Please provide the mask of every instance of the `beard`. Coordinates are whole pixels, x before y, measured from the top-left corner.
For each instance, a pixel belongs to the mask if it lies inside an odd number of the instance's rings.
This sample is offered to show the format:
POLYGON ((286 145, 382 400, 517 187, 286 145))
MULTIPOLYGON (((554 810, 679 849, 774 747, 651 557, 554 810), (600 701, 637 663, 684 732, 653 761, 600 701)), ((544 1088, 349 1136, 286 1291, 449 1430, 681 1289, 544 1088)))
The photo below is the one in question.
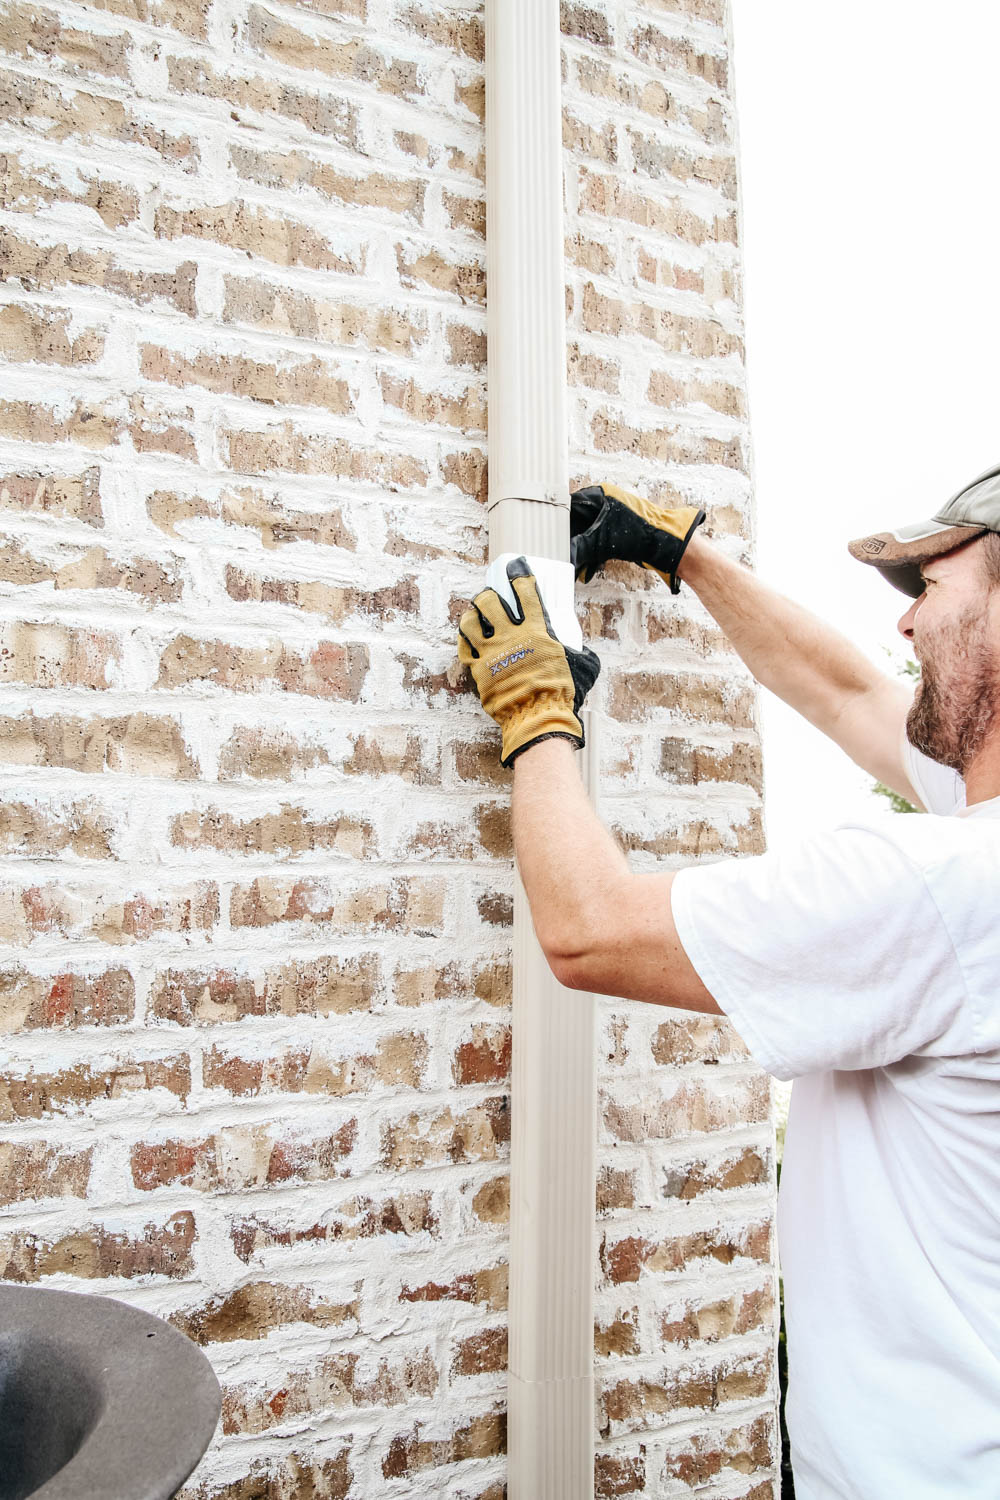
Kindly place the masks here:
POLYGON ((918 750, 965 776, 992 728, 997 712, 998 660, 990 635, 986 607, 971 607, 960 616, 940 626, 932 636, 920 643, 921 678, 905 724, 909 742, 918 750))

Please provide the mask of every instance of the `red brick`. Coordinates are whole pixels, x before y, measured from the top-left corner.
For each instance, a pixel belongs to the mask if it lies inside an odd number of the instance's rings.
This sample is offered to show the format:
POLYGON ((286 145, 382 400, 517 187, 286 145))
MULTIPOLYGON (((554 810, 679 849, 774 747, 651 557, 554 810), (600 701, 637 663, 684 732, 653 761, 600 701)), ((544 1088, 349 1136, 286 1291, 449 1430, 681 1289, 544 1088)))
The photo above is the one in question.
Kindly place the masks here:
POLYGON ((101 1224, 88 1223, 84 1228, 53 1237, 19 1228, 0 1238, 0 1279, 29 1284, 51 1275, 69 1275, 86 1279, 158 1277, 187 1278, 193 1274, 194 1216, 188 1211, 179 1211, 163 1222, 147 1222, 139 1232, 111 1231, 101 1224))
POLYGON ((55 1030, 94 1025, 111 1026, 133 1019, 135 1003, 134 981, 128 969, 116 968, 93 974, 63 972, 49 976, 31 974, 21 969, 14 968, 0 971, 0 1033, 42 1028, 55 1030))
POLYGON ((156 1018, 186 1025, 212 1025, 257 1016, 332 1015, 370 1009, 378 987, 378 961, 372 954, 353 958, 324 957, 313 960, 293 960, 258 974, 215 968, 168 970, 155 978, 151 994, 152 1013, 156 1018))

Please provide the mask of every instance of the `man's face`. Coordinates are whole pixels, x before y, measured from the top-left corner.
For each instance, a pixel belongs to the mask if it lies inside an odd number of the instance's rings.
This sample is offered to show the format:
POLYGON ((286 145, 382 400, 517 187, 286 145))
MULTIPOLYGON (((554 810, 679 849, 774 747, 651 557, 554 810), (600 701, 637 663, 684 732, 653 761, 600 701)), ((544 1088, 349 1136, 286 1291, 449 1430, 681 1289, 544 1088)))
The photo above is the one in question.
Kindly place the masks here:
POLYGON ((921 668, 921 678, 906 722, 909 741, 919 750, 965 775, 991 729, 1000 704, 1000 654, 995 643, 1000 639, 1000 609, 997 592, 987 585, 978 539, 923 565, 925 591, 898 623, 901 633, 910 641, 921 668))

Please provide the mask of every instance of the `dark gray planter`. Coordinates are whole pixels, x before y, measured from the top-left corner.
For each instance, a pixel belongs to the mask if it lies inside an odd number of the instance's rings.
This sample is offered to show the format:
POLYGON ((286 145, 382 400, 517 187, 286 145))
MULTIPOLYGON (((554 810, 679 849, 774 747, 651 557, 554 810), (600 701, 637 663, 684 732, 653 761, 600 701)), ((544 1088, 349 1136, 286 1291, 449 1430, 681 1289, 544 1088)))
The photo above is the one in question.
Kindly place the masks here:
POLYGON ((221 1407, 220 1387, 208 1360, 193 1342, 157 1317, 107 1297, 0 1285, 0 1500, 169 1500, 193 1471, 212 1438, 221 1407))

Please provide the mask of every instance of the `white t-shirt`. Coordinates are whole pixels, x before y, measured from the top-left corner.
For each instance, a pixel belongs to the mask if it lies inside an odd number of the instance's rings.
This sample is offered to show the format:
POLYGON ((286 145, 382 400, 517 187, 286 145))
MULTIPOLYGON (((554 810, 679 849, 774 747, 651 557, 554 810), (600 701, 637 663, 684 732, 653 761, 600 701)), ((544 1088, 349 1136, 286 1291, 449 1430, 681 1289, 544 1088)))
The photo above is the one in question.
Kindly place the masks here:
POLYGON ((794 1079, 779 1200, 779 1239, 785 1290, 789 1361, 788 1417, 797 1500, 997 1500, 1000 1495, 1000 926, 1000 799, 966 808, 960 778, 907 747, 907 772, 930 815, 879 814, 810 839, 787 851, 683 869, 673 885, 672 907, 680 940, 702 980, 763 1067, 781 1079, 794 1079))

